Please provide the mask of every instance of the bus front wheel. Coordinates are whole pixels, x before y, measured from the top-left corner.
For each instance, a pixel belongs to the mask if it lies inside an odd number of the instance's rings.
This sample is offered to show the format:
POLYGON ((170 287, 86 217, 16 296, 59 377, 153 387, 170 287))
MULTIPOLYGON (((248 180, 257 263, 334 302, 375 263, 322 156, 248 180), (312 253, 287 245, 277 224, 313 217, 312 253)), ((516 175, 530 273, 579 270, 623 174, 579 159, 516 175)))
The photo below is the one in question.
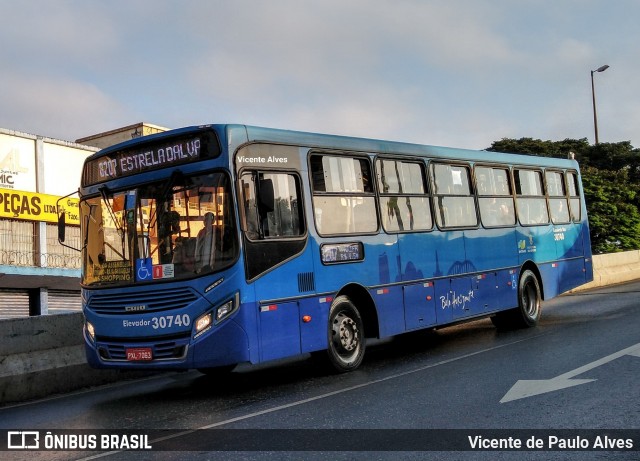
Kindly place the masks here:
POLYGON ((334 301, 329 312, 328 335, 328 347, 327 354, 329 363, 337 372, 346 372, 354 370, 360 365, 363 359, 365 351, 365 346, 364 325, 361 315, 356 307, 347 296, 339 296, 334 301))
POLYGON ((525 270, 520 277, 518 287, 518 307, 510 310, 498 313, 491 317, 492 322, 497 328, 502 329, 535 327, 540 320, 542 296, 539 282, 537 277, 533 271, 529 270, 525 270))

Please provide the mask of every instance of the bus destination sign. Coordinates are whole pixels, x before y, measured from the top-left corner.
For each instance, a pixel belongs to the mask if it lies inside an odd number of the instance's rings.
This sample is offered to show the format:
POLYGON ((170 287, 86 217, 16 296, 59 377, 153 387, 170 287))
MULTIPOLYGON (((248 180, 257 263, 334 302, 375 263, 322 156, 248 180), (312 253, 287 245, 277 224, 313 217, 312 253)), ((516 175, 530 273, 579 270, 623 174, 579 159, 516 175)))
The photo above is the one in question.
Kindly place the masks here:
POLYGON ((359 261, 364 260, 364 248, 362 242, 356 242, 354 243, 346 243, 324 244, 321 247, 321 259, 323 264, 328 264, 359 261))
POLYGON ((83 178, 83 185, 85 186, 144 172, 195 161, 204 158, 214 156, 212 149, 217 153, 217 146, 211 133, 206 133, 185 137, 175 138, 151 144, 146 143, 142 146, 124 150, 119 150, 86 162, 84 167, 83 178))

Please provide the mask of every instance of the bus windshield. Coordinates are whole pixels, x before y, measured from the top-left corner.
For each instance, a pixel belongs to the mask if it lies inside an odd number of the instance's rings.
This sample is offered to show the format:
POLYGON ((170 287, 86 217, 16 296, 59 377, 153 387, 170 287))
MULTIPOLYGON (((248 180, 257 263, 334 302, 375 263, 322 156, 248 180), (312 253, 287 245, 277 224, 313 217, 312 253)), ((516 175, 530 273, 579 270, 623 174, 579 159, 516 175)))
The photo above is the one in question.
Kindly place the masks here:
POLYGON ((235 261, 239 251, 233 211, 230 181, 226 173, 214 172, 186 177, 176 173, 168 180, 147 184, 131 190, 112 192, 105 187, 101 188, 101 195, 83 200, 80 207, 82 224, 84 269, 81 280, 84 285, 117 286, 193 277, 218 271, 227 267, 235 261))

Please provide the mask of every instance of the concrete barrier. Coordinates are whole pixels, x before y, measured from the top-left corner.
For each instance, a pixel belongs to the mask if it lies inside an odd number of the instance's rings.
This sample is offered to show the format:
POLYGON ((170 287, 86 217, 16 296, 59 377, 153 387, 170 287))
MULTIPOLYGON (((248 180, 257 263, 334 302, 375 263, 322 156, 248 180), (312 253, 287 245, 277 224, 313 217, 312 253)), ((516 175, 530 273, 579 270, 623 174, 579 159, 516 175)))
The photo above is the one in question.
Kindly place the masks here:
POLYGON ((599 287, 613 285, 630 281, 640 279, 640 251, 628 251, 624 252, 596 255, 593 256, 594 280, 589 283, 575 289, 571 292, 576 292, 599 287))
POLYGON ((0 404, 39 398, 123 379, 142 376, 142 373, 127 373, 111 370, 95 370, 90 368, 86 362, 82 334, 84 320, 83 313, 73 313, 0 320, 0 404))
MULTIPOLYGON (((110 370, 94 370, 88 366, 85 359, 82 332, 84 319, 81 312, 3 320, 0 320, 0 405, 12 402, 34 399, 124 379, 131 379, 151 374, 138 372, 122 372, 110 370)), ((573 291, 578 291, 640 279, 640 251, 628 252, 593 256, 594 281, 573 291)))

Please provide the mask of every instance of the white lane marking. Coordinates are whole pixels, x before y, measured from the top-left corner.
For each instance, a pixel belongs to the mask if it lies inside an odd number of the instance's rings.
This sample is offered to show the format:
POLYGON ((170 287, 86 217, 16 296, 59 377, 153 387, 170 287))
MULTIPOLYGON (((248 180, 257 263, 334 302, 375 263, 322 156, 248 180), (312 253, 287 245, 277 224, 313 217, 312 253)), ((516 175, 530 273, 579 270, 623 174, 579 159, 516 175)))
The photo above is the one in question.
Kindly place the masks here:
MULTIPOLYGON (((271 413, 302 405, 319 400, 355 390, 395 379, 423 371, 428 369, 447 364, 506 347, 543 336, 549 333, 543 333, 505 344, 492 347, 449 359, 443 360, 439 362, 374 380, 341 389, 305 399, 273 407, 263 410, 232 418, 196 428, 183 431, 155 439, 148 442, 152 445, 164 441, 173 439, 191 434, 200 430, 210 429, 249 419, 271 413)), ((87 461, 105 457, 122 452, 122 450, 101 453, 78 460, 76 461, 87 461)))
POLYGON ((502 403, 529 397, 596 381, 595 379, 572 379, 575 377, 623 356, 627 355, 640 357, 640 343, 634 345, 575 369, 547 380, 520 380, 515 383, 499 402, 502 403))

